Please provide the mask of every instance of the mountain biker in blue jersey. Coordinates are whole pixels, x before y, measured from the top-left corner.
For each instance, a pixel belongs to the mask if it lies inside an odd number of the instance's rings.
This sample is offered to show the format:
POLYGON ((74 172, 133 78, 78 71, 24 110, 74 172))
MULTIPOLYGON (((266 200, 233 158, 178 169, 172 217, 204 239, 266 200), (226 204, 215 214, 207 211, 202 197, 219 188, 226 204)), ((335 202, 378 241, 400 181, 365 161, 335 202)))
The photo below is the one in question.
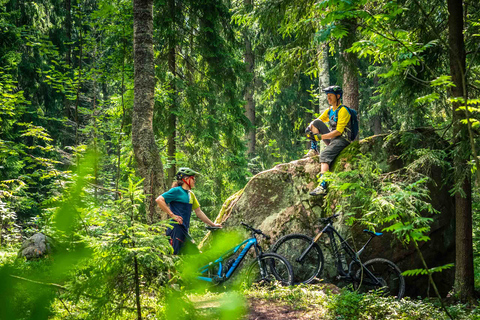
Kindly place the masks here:
POLYGON ((170 237, 170 243, 174 250, 174 254, 179 254, 186 241, 192 242, 188 234, 190 219, 192 210, 196 212, 197 217, 205 223, 211 226, 220 227, 222 226, 213 222, 209 219, 201 209, 197 199, 191 189, 195 188, 195 177, 199 173, 189 168, 180 168, 176 175, 176 181, 172 184, 172 188, 158 197, 156 201, 160 208, 168 214, 171 218, 172 224, 172 228, 167 229, 167 236, 170 237))
MULTIPOLYGON (((347 108, 342 108, 341 98, 344 91, 338 86, 330 86, 322 90, 327 94, 327 98, 330 108, 325 110, 319 118, 310 123, 306 130, 307 137, 312 140, 312 144, 311 148, 305 157, 310 157, 318 154, 318 142, 323 140, 327 146, 322 152, 320 156, 321 170, 321 176, 329 170, 330 166, 341 151, 350 144, 348 137, 350 130, 350 115, 347 108), (325 123, 329 123, 330 128, 329 130, 325 123)), ((327 185, 326 181, 322 181, 319 186, 309 193, 312 195, 324 195, 327 191, 327 185)))

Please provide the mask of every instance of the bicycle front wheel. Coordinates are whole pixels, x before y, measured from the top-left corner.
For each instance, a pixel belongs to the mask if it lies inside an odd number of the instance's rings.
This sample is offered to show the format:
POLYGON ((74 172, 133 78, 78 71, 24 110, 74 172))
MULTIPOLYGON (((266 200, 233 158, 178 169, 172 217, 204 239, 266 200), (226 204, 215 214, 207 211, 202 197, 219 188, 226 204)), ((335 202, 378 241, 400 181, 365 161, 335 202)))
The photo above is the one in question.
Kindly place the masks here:
POLYGON ((385 296, 396 296, 398 300, 404 296, 405 290, 405 281, 399 268, 392 262, 386 259, 380 258, 376 258, 368 261, 362 266, 373 274, 380 284, 376 284, 374 279, 372 279, 361 267, 357 272, 356 277, 357 285, 360 285, 360 292, 376 291, 385 296))
POLYGON ((273 253, 265 253, 260 256, 260 258, 256 258, 250 265, 247 271, 246 280, 246 284, 250 287, 253 283, 264 284, 269 284, 278 281, 285 286, 293 285, 293 281, 294 277, 292 268, 288 260, 280 255, 273 253))
POLYGON ((302 234, 290 234, 279 239, 273 246, 272 251, 286 257, 291 264, 294 272, 294 283, 310 283, 323 271, 324 263, 324 259, 322 251, 316 242, 315 244, 312 238, 302 234), (306 252, 312 243, 314 245, 306 252))

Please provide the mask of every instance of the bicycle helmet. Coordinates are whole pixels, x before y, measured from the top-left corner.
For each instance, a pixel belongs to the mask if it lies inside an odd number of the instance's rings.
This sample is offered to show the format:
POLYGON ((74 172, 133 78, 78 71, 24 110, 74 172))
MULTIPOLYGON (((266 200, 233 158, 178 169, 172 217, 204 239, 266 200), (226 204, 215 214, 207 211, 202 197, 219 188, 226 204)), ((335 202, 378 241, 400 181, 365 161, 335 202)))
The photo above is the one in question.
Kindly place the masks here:
POLYGON ((343 92, 343 91, 341 87, 336 85, 332 86, 330 86, 323 89, 323 90, 326 94, 330 93, 337 94, 335 95, 339 94, 342 98, 343 92))
POLYGON ((198 174, 200 174, 199 173, 191 169, 186 167, 181 167, 183 168, 179 168, 178 173, 177 171, 176 178, 177 180, 181 180, 185 177, 190 176, 194 176, 198 174))

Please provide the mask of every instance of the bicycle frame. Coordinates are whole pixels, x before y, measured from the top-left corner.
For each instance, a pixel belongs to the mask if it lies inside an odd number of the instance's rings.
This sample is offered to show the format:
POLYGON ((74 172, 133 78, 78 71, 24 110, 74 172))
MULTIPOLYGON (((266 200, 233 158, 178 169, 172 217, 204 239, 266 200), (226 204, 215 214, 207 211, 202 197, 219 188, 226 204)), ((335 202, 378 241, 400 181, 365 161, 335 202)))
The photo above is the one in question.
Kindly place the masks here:
POLYGON ((351 246, 347 242, 333 227, 330 221, 317 236, 313 240, 309 246, 302 254, 297 260, 297 262, 301 262, 313 246, 320 238, 325 232, 328 235, 332 245, 334 259, 336 260, 337 270, 341 278, 348 280, 354 280, 355 275, 353 273, 353 267, 356 263, 362 268, 369 279, 372 280, 374 285, 380 285, 380 281, 367 269, 364 266, 359 257, 366 247, 374 237, 373 234, 370 238, 362 247, 358 252, 355 252, 351 246), (347 273, 343 268, 339 249, 345 250, 352 260, 349 265, 347 273), (337 247, 335 235, 340 239, 340 249, 337 247))
POLYGON ((242 261, 249 250, 253 247, 255 248, 256 257, 259 257, 262 251, 254 234, 252 237, 244 241, 238 245, 224 253, 219 258, 212 262, 200 268, 199 271, 202 276, 198 276, 197 279, 208 282, 215 283, 223 282, 229 279, 235 271, 242 261), (245 246, 228 270, 224 274, 223 265, 224 261, 233 254, 237 253, 238 251, 244 244, 245 246), (217 274, 213 277, 208 277, 204 275, 206 274, 211 267, 217 265, 218 265, 218 270, 217 274))

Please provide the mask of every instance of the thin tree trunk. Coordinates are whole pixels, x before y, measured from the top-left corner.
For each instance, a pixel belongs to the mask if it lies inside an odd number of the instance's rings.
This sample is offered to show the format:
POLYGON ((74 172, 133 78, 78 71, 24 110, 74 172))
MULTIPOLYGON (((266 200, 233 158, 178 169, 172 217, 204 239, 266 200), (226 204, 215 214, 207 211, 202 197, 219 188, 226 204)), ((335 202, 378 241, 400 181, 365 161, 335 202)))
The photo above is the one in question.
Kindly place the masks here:
MULTIPOLYGON (((71 41, 71 30, 72 26, 71 13, 71 0, 66 0, 65 3, 66 16, 65 19, 66 41, 70 43, 71 41)), ((67 47, 65 60, 67 68, 66 73, 71 74, 71 45, 68 43, 67 47)), ((65 94, 63 99, 65 116, 70 120, 71 114, 71 109, 70 111, 71 102, 65 94)), ((67 139, 68 135, 65 135, 64 139, 67 139)))
MULTIPOLYGON (((373 127, 374 135, 377 135, 382 133, 383 129, 382 130, 382 125, 381 118, 379 113, 378 113, 373 116, 373 127)), ((377 88, 379 83, 379 79, 377 75, 374 77, 374 91, 373 96, 378 96, 378 92, 375 89, 376 88, 377 88)))
MULTIPOLYGON (((93 73, 93 128, 94 126, 93 138, 95 158, 94 159, 94 182, 95 180, 94 195, 95 199, 98 200, 98 188, 96 187, 98 184, 98 135, 97 118, 98 114, 97 110, 96 99, 97 88, 95 71, 93 73)), ((95 46, 93 57, 93 65, 95 70, 96 65, 96 48, 95 46)))
POLYGON ((160 213, 154 200, 159 193, 165 190, 163 167, 158 146, 156 145, 153 127, 154 93, 155 87, 154 61, 153 42, 153 0, 134 0, 133 4, 134 28, 134 105, 132 119, 132 143, 136 160, 138 173, 144 180, 143 182, 146 199, 147 222, 152 223, 157 221, 161 218, 166 218, 165 214, 160 213))
MULTIPOLYGON (((77 147, 79 143, 79 138, 78 134, 79 126, 78 111, 80 95, 82 76, 82 68, 83 42, 82 29, 82 25, 80 25, 79 28, 80 29, 79 33, 80 37, 79 54, 79 71, 77 88, 76 93, 75 115, 75 147, 77 147)), ((77 157, 77 165, 78 163, 78 155, 77 157)))
POLYGON ((327 99, 327 95, 322 90, 330 85, 329 69, 328 56, 328 46, 325 42, 317 47, 317 54, 319 74, 318 84, 319 86, 319 105, 318 112, 315 110, 317 113, 322 114, 325 110, 329 108, 328 100, 327 99))
POLYGON ((167 186, 171 185, 174 179, 176 172, 175 156, 176 152, 176 119, 175 110, 177 107, 177 101, 176 72, 176 47, 175 28, 176 24, 175 17, 175 0, 169 0, 169 5, 170 17, 172 18, 171 27, 171 34, 169 38, 169 43, 168 64, 169 70, 172 74, 173 78, 170 84, 171 93, 171 101, 168 123, 169 128, 168 133, 167 150, 169 162, 169 167, 167 173, 167 186))
POLYGON ((137 315, 137 319, 140 320, 142 319, 141 307, 140 296, 140 282, 138 269, 138 265, 137 256, 135 252, 134 257, 134 262, 135 282, 135 293, 136 299, 137 315))
MULTIPOLYGON (((246 72, 251 75, 251 79, 246 85, 244 97, 246 101, 245 112, 246 117, 250 120, 250 127, 247 133, 248 149, 248 153, 249 157, 253 157, 255 153, 256 138, 255 119, 255 102, 253 97, 254 93, 255 76, 254 72, 255 68, 255 59, 248 28, 246 27, 244 31, 244 35, 245 51, 244 59, 246 67, 246 72)), ((250 12, 252 9, 252 0, 244 0, 244 4, 247 12, 250 12)))
POLYGON ((359 87, 357 65, 357 58, 355 53, 345 51, 350 48, 355 41, 355 35, 357 24, 355 19, 349 19, 342 22, 347 28, 349 34, 340 40, 340 48, 341 66, 343 82, 343 103, 348 106, 358 111, 359 105, 359 87))
POLYGON ((126 45, 125 32, 125 28, 123 28, 123 36, 122 41, 123 45, 122 56, 122 73, 121 94, 121 98, 122 114, 121 125, 119 134, 118 138, 117 159, 117 166, 116 189, 116 198, 119 199, 119 185, 120 175, 121 153, 123 132, 125 120, 125 107, 124 102, 125 84, 124 86, 125 78, 125 67, 126 45))
MULTIPOLYGON (((456 152, 454 157, 455 175, 455 182, 460 184, 461 189, 455 193, 456 252, 455 275, 455 290, 461 301, 474 301, 474 277, 473 254, 472 227, 472 204, 471 173, 468 163, 470 157, 470 153, 468 147, 468 137, 467 128, 459 122, 463 117, 462 111, 456 111, 461 103, 453 102, 453 134, 455 141, 460 147, 460 152, 456 152)), ((462 97, 466 100, 463 90, 465 80, 466 60, 463 33, 463 13, 462 0, 448 0, 449 23, 449 45, 450 69, 452 80, 455 85, 451 90, 452 97, 462 97)))

